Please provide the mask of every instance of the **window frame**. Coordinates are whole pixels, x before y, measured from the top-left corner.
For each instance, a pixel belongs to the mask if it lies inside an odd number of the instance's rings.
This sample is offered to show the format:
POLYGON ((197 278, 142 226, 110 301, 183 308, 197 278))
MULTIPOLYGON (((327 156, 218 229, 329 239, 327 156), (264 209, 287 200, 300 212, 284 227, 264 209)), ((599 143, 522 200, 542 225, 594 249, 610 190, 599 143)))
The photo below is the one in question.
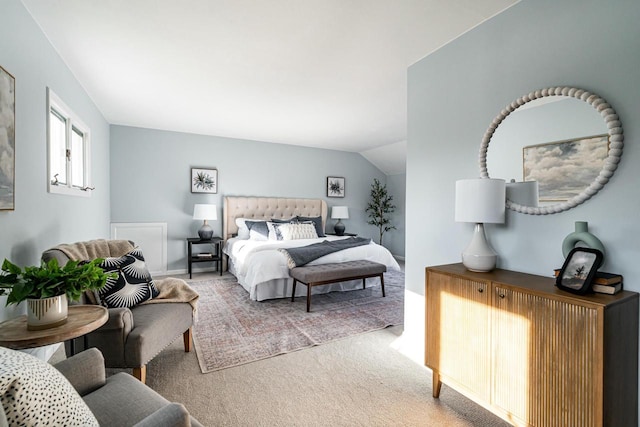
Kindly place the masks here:
POLYGON ((48 192, 54 194, 70 195, 84 197, 91 197, 91 161, 90 150, 91 146, 90 129, 55 93, 51 88, 47 87, 47 114, 46 123, 47 145, 47 172, 48 192), (82 158, 83 168, 83 175, 84 187, 72 186, 73 163, 72 160, 73 156, 67 157, 66 162, 66 177, 64 178, 65 184, 53 184, 52 169, 53 171, 53 158, 51 134, 51 114, 55 114, 60 119, 65 122, 65 149, 71 150, 73 131, 75 130, 82 133, 84 150, 82 158))

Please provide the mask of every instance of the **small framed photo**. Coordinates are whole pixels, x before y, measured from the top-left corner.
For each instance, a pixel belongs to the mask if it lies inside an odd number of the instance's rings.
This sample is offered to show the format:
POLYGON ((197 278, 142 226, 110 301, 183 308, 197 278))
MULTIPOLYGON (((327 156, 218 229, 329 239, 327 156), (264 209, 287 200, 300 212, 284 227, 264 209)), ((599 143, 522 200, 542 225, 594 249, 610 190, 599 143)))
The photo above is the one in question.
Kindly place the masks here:
POLYGON ((327 177, 327 197, 341 198, 345 197, 345 178, 341 177, 327 177))
POLYGON ((590 248, 576 247, 570 251, 566 258, 562 268, 556 279, 556 286, 567 291, 578 294, 586 294, 591 288, 591 283, 596 272, 602 263, 603 259, 603 253, 599 250, 590 248))
POLYGON ((217 193, 217 183, 218 173, 217 169, 191 168, 191 193, 217 193))

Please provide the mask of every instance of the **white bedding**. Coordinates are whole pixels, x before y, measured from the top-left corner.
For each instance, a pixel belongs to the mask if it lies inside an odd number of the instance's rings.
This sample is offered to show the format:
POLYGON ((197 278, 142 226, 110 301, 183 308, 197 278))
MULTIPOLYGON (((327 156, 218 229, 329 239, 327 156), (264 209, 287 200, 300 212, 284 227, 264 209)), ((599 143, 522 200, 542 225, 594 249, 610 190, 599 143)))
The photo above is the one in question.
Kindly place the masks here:
MULTIPOLYGON (((305 246, 325 240, 339 240, 347 237, 328 236, 323 238, 279 241, 270 240, 266 241, 249 240, 233 238, 227 240, 223 251, 229 258, 229 270, 235 275, 239 283, 250 293, 250 299, 259 301, 265 299, 291 297, 292 280, 290 277, 285 255, 280 252, 277 248, 288 248, 305 246)), ((326 255, 311 262, 307 265, 334 263, 363 259, 380 263, 386 265, 388 270, 400 270, 400 266, 387 249, 375 243, 347 249, 326 255)), ((347 290, 361 288, 363 282, 359 280, 322 286, 313 286, 313 293, 322 293, 337 290, 347 290)), ((299 286, 296 291, 296 295, 306 295, 306 286, 299 286)), ((367 279, 367 286, 375 286, 378 279, 367 279)))

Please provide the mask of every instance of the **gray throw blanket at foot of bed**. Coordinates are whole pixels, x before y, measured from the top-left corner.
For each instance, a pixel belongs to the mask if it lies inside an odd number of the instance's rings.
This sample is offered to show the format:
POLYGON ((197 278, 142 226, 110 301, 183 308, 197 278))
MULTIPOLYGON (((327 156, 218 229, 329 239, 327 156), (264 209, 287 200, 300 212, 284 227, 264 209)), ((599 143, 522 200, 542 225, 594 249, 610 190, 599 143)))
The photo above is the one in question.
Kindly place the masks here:
POLYGON ((316 259, 328 254, 350 248, 369 244, 372 240, 355 236, 350 238, 330 241, 326 240, 306 246, 294 248, 277 249, 287 257, 287 262, 289 269, 302 266, 316 259))

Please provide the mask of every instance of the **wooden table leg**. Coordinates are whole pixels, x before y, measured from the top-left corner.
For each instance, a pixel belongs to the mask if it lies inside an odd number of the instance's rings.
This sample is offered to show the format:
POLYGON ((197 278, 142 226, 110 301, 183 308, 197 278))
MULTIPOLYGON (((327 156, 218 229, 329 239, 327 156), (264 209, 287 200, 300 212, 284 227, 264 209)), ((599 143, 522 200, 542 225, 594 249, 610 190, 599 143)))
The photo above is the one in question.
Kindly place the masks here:
POLYGON ((432 394, 434 398, 439 398, 439 394, 440 394, 442 384, 440 378, 440 374, 435 371, 433 371, 432 384, 432 394))

